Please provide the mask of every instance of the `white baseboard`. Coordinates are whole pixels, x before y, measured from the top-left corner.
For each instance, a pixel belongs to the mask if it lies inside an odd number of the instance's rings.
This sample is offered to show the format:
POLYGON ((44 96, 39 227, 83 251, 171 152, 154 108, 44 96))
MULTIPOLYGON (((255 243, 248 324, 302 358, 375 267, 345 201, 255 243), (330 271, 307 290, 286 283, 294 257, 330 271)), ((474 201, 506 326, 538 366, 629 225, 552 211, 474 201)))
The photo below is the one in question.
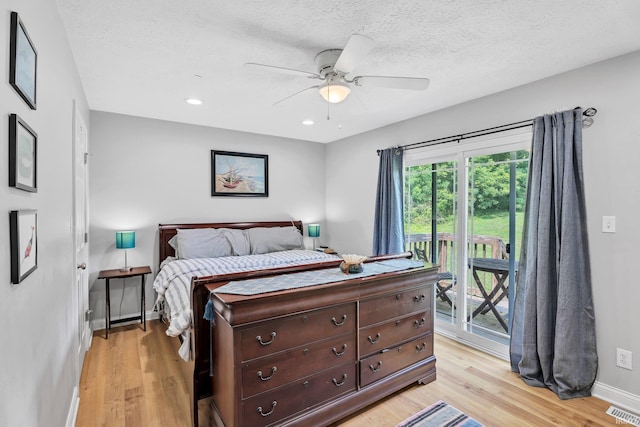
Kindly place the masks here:
MULTIPOLYGON (((106 319, 102 318, 100 319, 95 319, 91 321, 91 330, 94 331, 98 330, 102 330, 106 328, 106 319)), ((151 310, 146 312, 146 320, 154 320, 160 318, 160 313, 151 310)), ((119 326, 140 323, 140 320, 133 320, 129 322, 118 323, 116 326, 112 324, 112 328, 119 326)), ((112 316, 111 320, 117 320, 121 318, 131 317, 136 314, 130 315, 116 316, 112 316)))
POLYGON ((621 390, 599 382, 596 382, 592 388, 592 395, 619 407, 640 415, 640 396, 621 390))
POLYGON ((77 385, 74 387, 71 401, 65 425, 67 427, 75 427, 77 415, 79 407, 79 389, 77 385))

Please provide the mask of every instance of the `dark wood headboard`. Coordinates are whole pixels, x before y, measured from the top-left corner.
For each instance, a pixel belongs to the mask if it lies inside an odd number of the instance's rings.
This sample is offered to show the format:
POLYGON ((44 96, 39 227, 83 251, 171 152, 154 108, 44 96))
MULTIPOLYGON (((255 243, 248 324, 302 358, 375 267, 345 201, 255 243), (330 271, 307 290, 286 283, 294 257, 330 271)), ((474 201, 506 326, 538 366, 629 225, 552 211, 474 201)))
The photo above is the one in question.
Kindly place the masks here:
POLYGON ((269 222, 245 222, 223 223, 208 223, 164 224, 159 224, 159 264, 167 257, 175 255, 174 249, 168 243, 171 238, 176 235, 178 229, 214 228, 221 228, 244 229, 259 227, 285 227, 294 226, 298 228, 303 236, 304 235, 302 221, 273 221, 269 222))

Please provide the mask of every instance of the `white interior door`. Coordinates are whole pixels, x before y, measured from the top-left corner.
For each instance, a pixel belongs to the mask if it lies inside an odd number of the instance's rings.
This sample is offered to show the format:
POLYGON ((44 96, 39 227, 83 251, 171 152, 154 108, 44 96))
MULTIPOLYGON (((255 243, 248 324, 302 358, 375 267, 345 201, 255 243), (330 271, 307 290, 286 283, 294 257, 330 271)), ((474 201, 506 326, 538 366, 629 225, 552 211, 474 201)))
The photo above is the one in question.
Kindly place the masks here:
POLYGON ((74 102, 73 138, 74 174, 74 242, 76 273, 76 291, 78 307, 78 331, 79 337, 78 357, 79 365, 78 376, 81 371, 85 354, 91 344, 90 317, 87 313, 89 307, 87 261, 88 263, 88 217, 87 194, 87 184, 88 132, 84 121, 76 104, 74 102))

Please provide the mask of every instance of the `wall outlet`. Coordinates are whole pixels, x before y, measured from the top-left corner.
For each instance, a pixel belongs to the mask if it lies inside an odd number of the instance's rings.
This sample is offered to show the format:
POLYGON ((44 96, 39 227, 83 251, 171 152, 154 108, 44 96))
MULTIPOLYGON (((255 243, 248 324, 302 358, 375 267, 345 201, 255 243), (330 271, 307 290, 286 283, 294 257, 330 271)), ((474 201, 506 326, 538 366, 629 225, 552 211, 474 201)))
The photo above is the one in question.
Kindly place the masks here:
POLYGON ((603 216, 602 219, 602 232, 605 233, 615 233, 616 231, 616 217, 614 216, 603 216))
POLYGON ((616 364, 617 366, 625 369, 632 370, 632 352, 624 349, 616 348, 616 364))

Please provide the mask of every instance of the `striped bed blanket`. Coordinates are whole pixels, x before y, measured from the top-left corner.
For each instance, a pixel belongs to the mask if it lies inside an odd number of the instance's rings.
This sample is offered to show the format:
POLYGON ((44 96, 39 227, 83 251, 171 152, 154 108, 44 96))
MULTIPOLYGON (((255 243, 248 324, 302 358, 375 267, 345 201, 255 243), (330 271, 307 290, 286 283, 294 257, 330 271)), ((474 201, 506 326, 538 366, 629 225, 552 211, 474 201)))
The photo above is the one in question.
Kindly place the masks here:
POLYGON ((337 256, 314 251, 308 250, 290 250, 265 254, 213 258, 181 259, 169 258, 162 263, 160 271, 154 280, 153 286, 158 294, 156 305, 164 301, 168 308, 170 324, 166 332, 168 336, 182 336, 183 340, 179 353, 184 360, 189 361, 191 314, 190 297, 191 278, 240 272, 270 269, 289 266, 335 261, 337 256))

